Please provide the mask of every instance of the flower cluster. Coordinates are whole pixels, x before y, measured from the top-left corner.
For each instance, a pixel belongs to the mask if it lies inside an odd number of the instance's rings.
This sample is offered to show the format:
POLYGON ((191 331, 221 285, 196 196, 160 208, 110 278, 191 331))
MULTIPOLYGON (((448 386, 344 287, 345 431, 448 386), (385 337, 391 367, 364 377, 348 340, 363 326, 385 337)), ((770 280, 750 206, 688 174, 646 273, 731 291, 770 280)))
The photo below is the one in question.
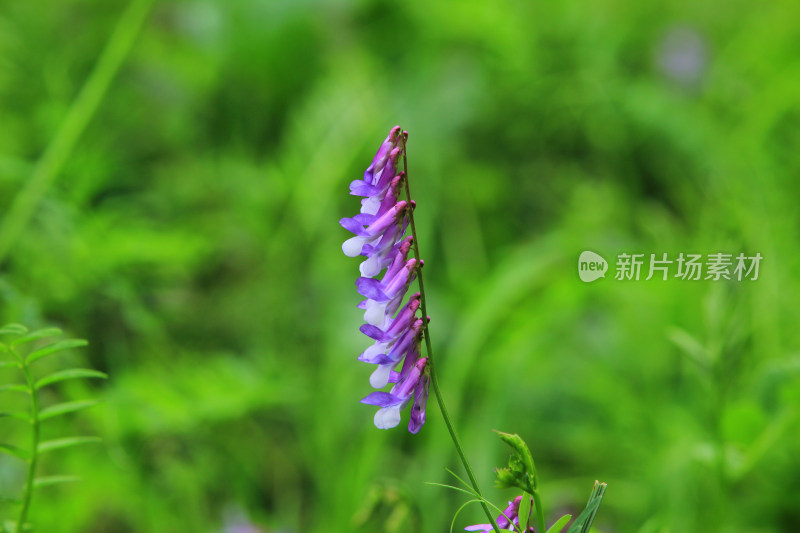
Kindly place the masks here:
MULTIPOLYGON (((497 519, 497 524, 500 529, 516 531, 520 531, 519 514, 520 506, 523 496, 518 496, 513 501, 508 502, 508 506, 497 519)), ((482 533, 491 533, 493 529, 490 524, 478 524, 465 527, 465 531, 474 531, 482 533)), ((528 533, 534 533, 533 527, 529 527, 528 533)))
POLYGON ((378 390, 393 383, 390 392, 376 391, 363 398, 360 402, 380 407, 373 419, 377 428, 386 429, 397 426, 401 419, 400 412, 413 400, 408 430, 416 434, 424 424, 429 381, 426 369, 427 359, 420 356, 420 342, 423 334, 424 320, 416 316, 420 305, 420 293, 413 294, 403 306, 404 296, 424 262, 416 258, 407 258, 414 242, 412 236, 404 236, 416 203, 398 199, 406 173, 398 172, 397 161, 404 153, 407 133, 395 126, 381 145, 362 180, 355 180, 350 185, 351 194, 362 197, 360 213, 353 217, 340 219, 340 224, 355 236, 343 242, 342 251, 349 257, 366 256, 360 267, 361 276, 355 281, 358 292, 365 298, 357 307, 364 310, 364 323, 359 330, 375 341, 357 359, 377 366, 370 378, 370 385, 378 390), (385 268, 384 276, 377 278, 385 268))

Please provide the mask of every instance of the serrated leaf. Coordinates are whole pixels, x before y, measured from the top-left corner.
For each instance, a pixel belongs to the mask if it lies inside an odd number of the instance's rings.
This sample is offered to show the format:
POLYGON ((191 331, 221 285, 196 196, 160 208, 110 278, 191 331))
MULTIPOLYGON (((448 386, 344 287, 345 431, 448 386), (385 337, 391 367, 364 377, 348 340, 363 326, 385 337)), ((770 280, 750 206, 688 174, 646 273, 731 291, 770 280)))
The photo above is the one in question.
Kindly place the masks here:
POLYGON ((35 478, 33 484, 34 488, 39 488, 43 487, 62 483, 66 483, 75 482, 80 480, 80 478, 76 476, 47 476, 35 478))
POLYGON ((29 393, 28 387, 20 384, 12 384, 0 386, 0 392, 16 392, 29 393))
POLYGON ((54 405, 44 409, 39 414, 39 420, 44 420, 65 414, 88 408, 99 403, 97 400, 82 400, 80 401, 67 402, 54 405))
POLYGON ((564 527, 569 521, 573 517, 568 514, 563 516, 552 525, 548 529, 546 533, 560 533, 564 527))
POLYGON ((0 330, 0 335, 22 335, 26 334, 29 330, 24 326, 20 324, 16 324, 12 323, 3 326, 0 330))
POLYGON ((9 444, 0 444, 0 452, 15 456, 19 458, 27 461, 30 457, 30 453, 25 450, 9 444))
POLYGON ((34 331, 18 339, 14 340, 11 344, 11 346, 22 344, 46 337, 58 336, 63 333, 60 329, 56 328, 46 328, 34 331))
POLYGON ((41 358, 51 354, 70 349, 88 345, 88 341, 81 339, 69 339, 54 343, 34 351, 27 356, 26 362, 29 364, 41 358))
POLYGON ((70 379, 89 378, 107 379, 108 375, 102 372, 90 369, 85 369, 75 368, 59 371, 41 378, 36 384, 36 388, 39 389, 50 384, 70 379))
POLYGON ((38 452, 41 453, 81 445, 101 442, 101 439, 97 437, 88 436, 71 437, 56 439, 41 442, 38 446, 38 452))

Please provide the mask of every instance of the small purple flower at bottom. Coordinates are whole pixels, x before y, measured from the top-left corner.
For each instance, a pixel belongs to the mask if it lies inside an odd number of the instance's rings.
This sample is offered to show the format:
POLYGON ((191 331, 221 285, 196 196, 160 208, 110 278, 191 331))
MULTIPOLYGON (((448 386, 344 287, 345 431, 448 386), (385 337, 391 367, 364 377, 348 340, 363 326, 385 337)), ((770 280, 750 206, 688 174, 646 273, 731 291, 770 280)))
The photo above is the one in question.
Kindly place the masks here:
MULTIPOLYGON (((523 496, 517 496, 512 502, 508 502, 508 506, 497 519, 497 524, 500 529, 515 530, 519 529, 519 509, 523 496)), ((473 531, 483 533, 490 533, 494 530, 490 524, 478 524, 463 528, 467 531, 473 531)), ((535 531, 531 526, 526 533, 532 533, 535 531)))
POLYGON ((362 403, 382 407, 377 412, 374 418, 375 426, 380 429, 389 429, 397 426, 401 419, 400 412, 415 398, 408 430, 412 433, 418 433, 425 421, 425 406, 428 395, 428 377, 424 372, 427 362, 427 358, 420 358, 414 365, 389 392, 373 392, 361 400, 362 403))

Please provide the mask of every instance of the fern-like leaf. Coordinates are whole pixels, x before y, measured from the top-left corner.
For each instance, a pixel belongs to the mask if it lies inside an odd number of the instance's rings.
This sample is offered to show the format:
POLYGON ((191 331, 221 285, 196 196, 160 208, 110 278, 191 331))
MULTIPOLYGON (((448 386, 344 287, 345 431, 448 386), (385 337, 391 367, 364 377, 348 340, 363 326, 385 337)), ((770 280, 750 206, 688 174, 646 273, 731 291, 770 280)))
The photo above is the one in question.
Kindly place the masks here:
POLYGON ((37 381, 36 385, 36 389, 38 389, 57 382, 73 379, 88 378, 107 379, 108 375, 102 372, 90 369, 73 368, 55 372, 44 377, 37 381))
POLYGON ((100 443, 101 439, 97 437, 87 436, 79 436, 75 437, 70 437, 50 440, 39 443, 37 450, 40 453, 72 447, 87 444, 100 443))
POLYGON ((58 416, 89 408, 99 403, 97 400, 80 400, 78 401, 66 402, 53 405, 41 410, 38 417, 40 421, 43 421, 58 416))
POLYGON ((25 450, 9 444, 0 443, 0 452, 8 454, 27 461, 30 459, 30 453, 25 450))
POLYGON ((81 479, 76 476, 71 476, 62 475, 58 476, 48 476, 38 477, 34 480, 33 487, 36 488, 40 488, 57 484, 77 482, 81 479))
POLYGON ((0 335, 22 335, 26 334, 29 330, 24 326, 20 324, 8 324, 0 328, 0 335))
POLYGON ((26 359, 26 364, 30 364, 43 357, 57 353, 61 351, 88 345, 88 341, 81 339, 67 339, 69 340, 60 341, 49 345, 34 351, 29 354, 26 359))
POLYGON ((26 386, 18 384, 12 384, 0 386, 0 392, 19 392, 29 394, 29 390, 26 386))
POLYGON ((47 337, 57 336, 62 334, 61 330, 57 328, 45 328, 27 334, 15 340, 11 344, 11 346, 16 346, 36 340, 47 337))

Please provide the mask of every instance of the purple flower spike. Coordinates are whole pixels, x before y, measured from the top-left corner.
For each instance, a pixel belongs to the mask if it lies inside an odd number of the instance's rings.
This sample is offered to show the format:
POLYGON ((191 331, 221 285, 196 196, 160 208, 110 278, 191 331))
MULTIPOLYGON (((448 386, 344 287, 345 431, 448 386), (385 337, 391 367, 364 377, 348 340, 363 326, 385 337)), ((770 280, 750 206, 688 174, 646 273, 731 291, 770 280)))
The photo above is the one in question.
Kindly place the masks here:
POLYGON ((427 358, 420 357, 420 345, 426 321, 416 316, 421 304, 420 293, 413 294, 401 309, 405 295, 424 263, 421 258, 408 258, 414 239, 405 235, 417 203, 400 199, 406 172, 398 172, 398 163, 404 155, 406 132, 394 126, 379 148, 362 179, 353 180, 350 186, 351 195, 362 196, 360 214, 340 220, 341 226, 354 235, 343 243, 342 249, 346 256, 355 257, 361 255, 367 258, 358 266, 362 276, 355 281, 358 292, 367 299, 357 304, 364 312, 364 323, 359 330, 375 341, 359 355, 358 360, 377 366, 370 378, 370 384, 377 389, 393 384, 390 392, 376 391, 365 397, 361 402, 380 407, 375 416, 375 426, 386 429, 399 425, 402 410, 413 401, 408 428, 411 433, 418 433, 425 422, 425 411, 428 395, 429 377, 426 371, 427 358), (385 270, 381 280, 375 279, 385 270))

